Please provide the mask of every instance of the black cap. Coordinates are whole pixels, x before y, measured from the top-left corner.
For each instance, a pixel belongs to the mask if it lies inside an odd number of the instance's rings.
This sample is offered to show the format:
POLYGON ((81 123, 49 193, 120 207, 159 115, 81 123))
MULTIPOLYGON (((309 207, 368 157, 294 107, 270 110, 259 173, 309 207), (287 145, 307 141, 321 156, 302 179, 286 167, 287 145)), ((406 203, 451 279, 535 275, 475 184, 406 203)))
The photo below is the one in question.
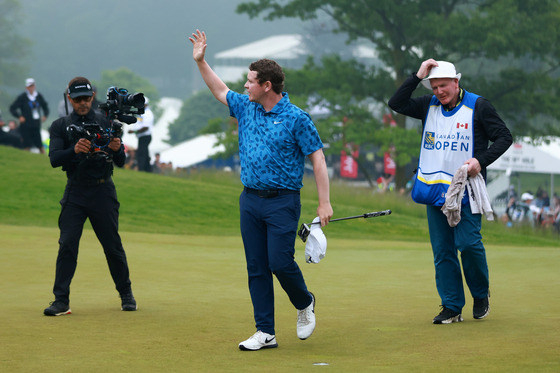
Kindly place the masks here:
POLYGON ((78 97, 83 96, 92 96, 93 94, 93 89, 92 85, 86 82, 76 82, 69 86, 67 91, 71 99, 78 97))

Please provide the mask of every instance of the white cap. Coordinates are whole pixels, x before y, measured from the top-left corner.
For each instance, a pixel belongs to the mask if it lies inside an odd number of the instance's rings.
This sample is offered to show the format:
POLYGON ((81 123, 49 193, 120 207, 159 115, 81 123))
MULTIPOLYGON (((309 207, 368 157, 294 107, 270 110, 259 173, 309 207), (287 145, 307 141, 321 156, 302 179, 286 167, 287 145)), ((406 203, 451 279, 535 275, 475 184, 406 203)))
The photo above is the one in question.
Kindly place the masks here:
POLYGON ((445 61, 437 61, 438 66, 433 67, 430 71, 429 75, 420 82, 427 88, 431 90, 430 79, 441 78, 461 79, 461 73, 457 73, 455 67, 452 63, 445 61))
POLYGON ((325 257, 327 246, 327 241, 325 236, 321 228, 320 219, 321 218, 317 217, 313 221, 314 224, 310 224, 310 233, 307 239, 305 250, 305 257, 307 263, 319 263, 321 259, 325 257))
POLYGON ((523 201, 529 200, 533 200, 534 198, 535 197, 531 194, 527 192, 526 192, 522 194, 521 199, 523 201))
POLYGON ((31 86, 35 84, 35 80, 32 78, 27 78, 25 82, 26 87, 27 87, 31 86))

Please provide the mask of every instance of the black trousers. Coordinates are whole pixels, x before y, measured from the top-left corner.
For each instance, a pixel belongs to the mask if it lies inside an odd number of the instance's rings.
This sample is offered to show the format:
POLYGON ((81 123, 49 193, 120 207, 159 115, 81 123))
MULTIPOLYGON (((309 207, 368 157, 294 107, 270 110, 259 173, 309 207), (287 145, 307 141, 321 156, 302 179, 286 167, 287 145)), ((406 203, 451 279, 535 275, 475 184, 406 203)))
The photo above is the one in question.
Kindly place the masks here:
POLYGON ((119 204, 114 183, 110 180, 97 185, 80 185, 69 181, 66 187, 63 198, 60 202, 62 207, 59 219, 60 234, 58 255, 56 263, 56 275, 53 291, 56 300, 60 300, 69 303, 70 285, 76 269, 79 245, 85 221, 89 218, 94 231, 103 248, 112 278, 117 290, 121 294, 131 291, 131 285, 126 255, 118 231, 119 204))
POLYGON ((151 141, 152 137, 151 135, 144 136, 138 137, 138 146, 136 156, 138 166, 138 170, 141 171, 150 172, 151 170, 149 151, 148 147, 151 141))

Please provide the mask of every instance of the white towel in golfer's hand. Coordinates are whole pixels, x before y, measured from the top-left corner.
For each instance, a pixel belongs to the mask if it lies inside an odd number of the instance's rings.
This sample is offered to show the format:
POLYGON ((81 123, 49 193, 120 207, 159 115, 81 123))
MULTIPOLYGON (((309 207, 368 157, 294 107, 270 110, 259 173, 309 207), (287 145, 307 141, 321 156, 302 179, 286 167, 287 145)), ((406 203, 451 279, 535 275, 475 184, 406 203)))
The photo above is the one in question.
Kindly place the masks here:
POLYGON ((325 236, 321 228, 320 219, 318 216, 313 221, 314 224, 309 224, 310 233, 307 239, 305 250, 305 257, 307 263, 319 263, 321 259, 325 257, 327 246, 327 241, 325 236))

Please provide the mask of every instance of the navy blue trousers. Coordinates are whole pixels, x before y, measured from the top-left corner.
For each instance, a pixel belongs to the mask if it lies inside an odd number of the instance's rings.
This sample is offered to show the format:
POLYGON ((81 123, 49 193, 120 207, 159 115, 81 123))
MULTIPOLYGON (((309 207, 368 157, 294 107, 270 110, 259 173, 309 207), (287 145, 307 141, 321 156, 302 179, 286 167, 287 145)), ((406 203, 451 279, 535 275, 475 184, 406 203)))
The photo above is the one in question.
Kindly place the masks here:
POLYGON ((467 285, 473 298, 481 299, 488 296, 489 288, 489 275, 485 251, 482 241, 481 228, 481 214, 472 214, 471 210, 469 205, 463 205, 461 211, 461 219, 457 227, 450 227, 446 217, 438 206, 427 206, 427 214, 430 237, 434 258, 436 285, 442 305, 457 312, 461 312, 465 302, 461 265, 467 285), (461 255, 461 263, 458 257, 458 251, 461 255))
POLYGON ((243 191, 239 199, 240 211, 240 228, 246 256, 249 289, 253 305, 256 329, 275 336, 273 273, 296 309, 304 309, 312 303, 312 296, 308 290, 301 271, 294 259, 295 252, 294 248, 301 208, 300 194, 289 194, 281 195, 271 198, 263 198, 243 191))
POLYGON ((111 180, 105 183, 93 186, 85 186, 68 183, 65 190, 63 198, 60 202, 62 207, 59 219, 60 236, 59 241, 59 249, 56 264, 56 273, 53 291, 55 299, 67 302, 69 301, 70 285, 77 266, 79 244, 85 222, 88 217, 92 227, 103 248, 112 278, 119 293, 126 293, 130 291, 131 285, 126 255, 118 231, 119 201, 118 203, 115 187, 111 180))

